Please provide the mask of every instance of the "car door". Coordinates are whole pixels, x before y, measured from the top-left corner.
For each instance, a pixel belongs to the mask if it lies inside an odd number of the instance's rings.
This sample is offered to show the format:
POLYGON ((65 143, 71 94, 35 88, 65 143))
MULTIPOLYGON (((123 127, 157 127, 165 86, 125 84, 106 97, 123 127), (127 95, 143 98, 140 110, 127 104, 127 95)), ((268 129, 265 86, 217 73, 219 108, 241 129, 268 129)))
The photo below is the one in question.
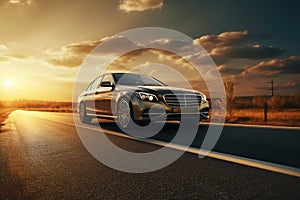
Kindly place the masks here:
POLYGON ((95 95, 95 105, 97 114, 108 116, 112 116, 111 103, 113 92, 114 84, 114 80, 111 74, 105 74, 100 84, 96 90, 95 95))
POLYGON ((88 114, 94 115, 96 114, 95 99, 95 95, 96 89, 99 85, 103 77, 104 76, 99 76, 101 77, 98 77, 94 80, 91 82, 86 91, 84 94, 85 103, 86 109, 88 114))

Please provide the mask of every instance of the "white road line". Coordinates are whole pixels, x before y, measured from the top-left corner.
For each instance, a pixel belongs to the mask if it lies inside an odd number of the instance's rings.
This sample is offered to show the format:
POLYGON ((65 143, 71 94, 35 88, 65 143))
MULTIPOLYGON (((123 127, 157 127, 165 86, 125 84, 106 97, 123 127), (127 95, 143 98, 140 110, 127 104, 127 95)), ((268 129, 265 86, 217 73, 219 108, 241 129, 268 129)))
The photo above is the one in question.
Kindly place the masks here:
MULTIPOLYGON (((263 161, 253 159, 244 157, 227 154, 218 152, 201 150, 199 148, 189 147, 188 148, 182 145, 174 144, 152 139, 143 139, 137 138, 124 134, 114 131, 101 128, 107 134, 115 135, 116 136, 126 138, 133 140, 144 142, 156 145, 170 148, 195 154, 199 155, 203 155, 208 157, 226 161, 235 163, 243 165, 257 168, 275 172, 292 176, 300 177, 300 168, 292 167, 274 163, 263 161)), ((88 129, 96 131, 99 131, 99 128, 91 127, 87 125, 75 125, 74 123, 70 123, 57 121, 50 119, 45 119, 47 120, 62 124, 88 129)))
POLYGON ((217 125, 222 125, 228 127, 241 127, 254 128, 258 128, 273 129, 290 130, 300 130, 300 127, 296 127, 282 126, 266 125, 259 125, 243 124, 226 123, 223 124, 223 123, 204 122, 201 122, 201 124, 210 125, 208 124, 217 125))
MULTIPOLYGON (((298 168, 282 165, 274 163, 257 160, 238 156, 223 153, 211 151, 210 152, 203 150, 198 149, 200 148, 188 147, 188 148, 185 146, 177 144, 173 144, 157 140, 151 139, 141 139, 133 137, 113 131, 105 129, 105 133, 107 133, 118 136, 144 142, 174 149, 184 151, 195 154, 200 155, 206 156, 208 157, 226 161, 244 165, 253 167, 266 170, 284 174, 293 176, 300 177, 300 169, 298 168)), ((82 126, 80 127, 87 128, 83 126, 82 126)), ((93 129, 96 130, 98 129, 93 129)))

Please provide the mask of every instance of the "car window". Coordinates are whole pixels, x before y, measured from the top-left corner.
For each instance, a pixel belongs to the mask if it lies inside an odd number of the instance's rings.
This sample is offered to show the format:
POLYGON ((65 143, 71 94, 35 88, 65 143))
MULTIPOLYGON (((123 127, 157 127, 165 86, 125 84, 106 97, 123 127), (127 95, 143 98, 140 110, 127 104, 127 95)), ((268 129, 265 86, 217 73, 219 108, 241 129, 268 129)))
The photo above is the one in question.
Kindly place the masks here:
POLYGON ((85 91, 89 91, 94 82, 94 79, 85 90, 85 91))
POLYGON ((100 84, 100 83, 103 78, 103 76, 101 76, 96 79, 95 80, 91 88, 92 91, 96 90, 100 84))
POLYGON ((87 87, 86 91, 94 91, 100 84, 101 79, 102 81, 103 76, 101 76, 92 81, 88 87, 87 87))
POLYGON ((142 76, 143 83, 145 83, 142 85, 147 86, 159 86, 164 85, 163 83, 151 77, 146 76, 142 76))
POLYGON ((108 75, 104 75, 104 77, 101 82, 107 82, 108 81, 112 84, 114 84, 114 80, 111 74, 106 74, 108 75))
POLYGON ((115 77, 117 84, 122 85, 130 85, 134 86, 143 85, 160 86, 164 85, 164 84, 157 80, 149 76, 142 76, 134 74, 115 74, 115 77))
POLYGON ((143 85, 143 82, 141 78, 135 75, 124 74, 120 79, 119 78, 118 84, 125 85, 143 85))

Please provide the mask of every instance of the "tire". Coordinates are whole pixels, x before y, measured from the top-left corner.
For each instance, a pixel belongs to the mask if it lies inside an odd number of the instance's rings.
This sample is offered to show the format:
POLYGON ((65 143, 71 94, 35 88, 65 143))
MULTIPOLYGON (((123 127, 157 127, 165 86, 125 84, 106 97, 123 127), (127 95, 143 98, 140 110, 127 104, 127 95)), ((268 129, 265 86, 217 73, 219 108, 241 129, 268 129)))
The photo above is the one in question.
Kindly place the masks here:
POLYGON ((132 126, 133 121, 132 117, 133 115, 129 100, 127 98, 123 98, 118 102, 117 107, 117 123, 120 128, 127 129, 132 126))
POLYGON ((84 104, 85 103, 80 103, 79 112, 80 121, 83 123, 85 123, 89 124, 91 122, 92 118, 92 117, 87 115, 86 112, 86 108, 84 104))

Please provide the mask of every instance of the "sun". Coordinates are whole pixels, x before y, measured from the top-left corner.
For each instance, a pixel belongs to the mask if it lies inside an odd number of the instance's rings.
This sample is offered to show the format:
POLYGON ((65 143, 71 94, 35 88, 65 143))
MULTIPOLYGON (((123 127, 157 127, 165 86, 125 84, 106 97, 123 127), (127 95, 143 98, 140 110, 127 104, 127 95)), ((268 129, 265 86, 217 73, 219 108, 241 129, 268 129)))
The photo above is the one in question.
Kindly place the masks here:
POLYGON ((10 79, 6 79, 6 81, 5 79, 3 83, 6 88, 11 88, 13 85, 13 81, 10 79))

